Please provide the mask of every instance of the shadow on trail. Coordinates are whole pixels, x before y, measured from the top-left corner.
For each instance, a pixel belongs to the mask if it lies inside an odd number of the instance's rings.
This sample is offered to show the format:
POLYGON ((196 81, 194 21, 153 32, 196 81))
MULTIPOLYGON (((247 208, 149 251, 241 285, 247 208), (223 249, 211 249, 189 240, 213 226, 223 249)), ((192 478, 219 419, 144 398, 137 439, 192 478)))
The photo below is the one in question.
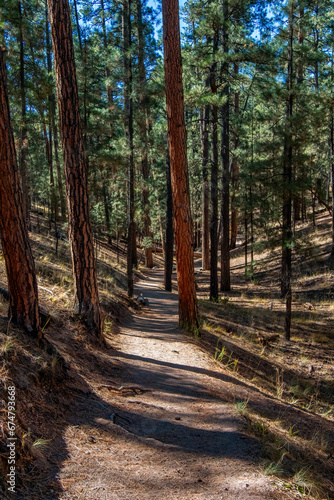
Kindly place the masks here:
MULTIPOLYGON (((150 389, 162 389, 169 392, 172 391, 180 394, 184 392, 179 384, 176 386, 170 386, 164 382, 164 378, 172 378, 173 370, 182 370, 187 372, 206 376, 218 380, 234 384, 248 389, 249 388, 248 384, 224 373, 207 369, 159 360, 126 353, 118 352, 117 356, 122 359, 133 360, 143 363, 147 363, 160 366, 162 371, 158 372, 149 368, 146 369, 142 368, 134 367, 130 369, 136 371, 134 379, 143 377, 150 385, 150 389), (166 368, 173 369, 166 372, 166 368)), ((198 380, 196 380, 193 385, 199 386, 198 380)), ((179 376, 176 376, 174 380, 179 381, 179 376)), ((252 388, 256 391, 261 392, 256 389, 252 388)), ((207 392, 205 396, 209 396, 207 392)))

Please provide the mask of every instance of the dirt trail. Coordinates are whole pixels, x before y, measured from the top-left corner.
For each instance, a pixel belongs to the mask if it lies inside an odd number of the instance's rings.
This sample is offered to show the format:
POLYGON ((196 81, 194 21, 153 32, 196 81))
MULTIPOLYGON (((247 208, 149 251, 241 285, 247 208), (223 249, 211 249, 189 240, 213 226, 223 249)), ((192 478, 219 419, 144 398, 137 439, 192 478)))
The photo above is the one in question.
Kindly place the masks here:
POLYGON ((151 271, 149 280, 137 283, 136 294, 142 293, 150 301, 148 307, 126 319, 121 328, 115 345, 117 349, 113 358, 118 367, 117 376, 109 371, 103 384, 131 386, 132 390, 120 392, 101 387, 99 401, 88 398, 78 407, 64 437, 69 454, 57 476, 65 492, 60 495, 60 499, 159 499, 270 499, 290 499, 300 497, 284 491, 256 465, 260 450, 259 443, 244 433, 244 422, 230 402, 232 393, 238 398, 247 398, 247 388, 243 383, 224 373, 210 356, 177 327, 177 295, 162 291, 162 271, 151 271))

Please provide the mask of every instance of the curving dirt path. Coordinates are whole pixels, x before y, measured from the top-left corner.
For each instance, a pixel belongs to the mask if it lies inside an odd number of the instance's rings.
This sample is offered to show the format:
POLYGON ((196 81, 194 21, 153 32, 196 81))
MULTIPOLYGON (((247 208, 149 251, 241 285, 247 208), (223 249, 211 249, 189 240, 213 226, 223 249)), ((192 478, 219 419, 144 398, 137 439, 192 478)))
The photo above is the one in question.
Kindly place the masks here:
POLYGON ((59 480, 65 492, 58 498, 107 500, 116 499, 180 499, 185 500, 205 499, 252 500, 301 498, 283 490, 268 476, 264 475, 257 463, 260 452, 260 443, 245 434, 243 419, 229 402, 232 394, 237 398, 247 398, 247 387, 241 382, 228 375, 188 336, 177 327, 177 295, 162 291, 162 271, 151 271, 148 280, 137 283, 135 292, 149 298, 149 307, 130 316, 122 325, 115 345, 114 360, 114 372, 108 372, 102 385, 111 385, 113 388, 95 387, 100 396, 99 400, 87 398, 77 410, 66 432, 65 439, 69 455, 59 473, 59 480), (132 389, 122 391, 113 390, 121 385, 132 389))

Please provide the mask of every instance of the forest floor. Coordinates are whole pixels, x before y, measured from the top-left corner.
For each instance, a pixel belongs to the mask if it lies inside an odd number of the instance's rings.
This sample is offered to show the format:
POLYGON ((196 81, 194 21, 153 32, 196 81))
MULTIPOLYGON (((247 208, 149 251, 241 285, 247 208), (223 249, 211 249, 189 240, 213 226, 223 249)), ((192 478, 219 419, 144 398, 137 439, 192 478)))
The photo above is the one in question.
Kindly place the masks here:
MULTIPOLYGON (((84 327, 71 312, 73 288, 67 243, 60 243, 59 255, 54 257, 54 242, 46 229, 32 234, 42 306, 52 314, 52 320, 45 332, 45 342, 38 347, 5 319, 6 304, 0 305, 1 397, 6 400, 5 387, 12 384, 17 388, 17 498, 26 500, 159 498, 182 499, 293 499, 307 495, 312 498, 334 498, 334 479, 333 372, 334 368, 333 267, 322 231, 327 235, 330 222, 321 212, 317 219, 317 228, 301 227, 303 245, 295 257, 293 338, 289 344, 283 341, 284 305, 278 294, 279 248, 255 252, 257 264, 252 278, 243 279, 242 247, 232 251, 232 270, 233 290, 214 304, 208 301, 208 273, 200 271, 201 261, 195 262, 202 326, 200 339, 195 339, 177 328, 177 294, 163 292, 161 262, 156 256, 157 269, 142 273, 135 289, 149 299, 149 306, 141 308, 132 303, 131 313, 124 291, 124 268, 100 248, 98 267, 102 304, 107 315, 105 347, 88 338, 84 327), (317 237, 325 246, 316 245, 317 237), (279 335, 278 339, 268 340, 273 335, 279 335)), ((3 480, 6 472, 6 441, 3 433, 0 445, 3 480)), ((0 286, 5 287, 4 265, 0 262, 0 286)))

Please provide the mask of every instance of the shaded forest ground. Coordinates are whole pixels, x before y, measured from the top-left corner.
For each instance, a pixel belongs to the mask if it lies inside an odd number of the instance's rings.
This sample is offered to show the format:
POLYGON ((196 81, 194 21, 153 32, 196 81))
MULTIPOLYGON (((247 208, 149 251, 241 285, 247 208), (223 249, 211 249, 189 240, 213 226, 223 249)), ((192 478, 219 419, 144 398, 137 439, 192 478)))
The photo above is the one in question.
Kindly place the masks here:
MULTIPOLYGON (((241 394, 226 391, 225 400, 232 403, 244 422, 244 432, 260 443, 262 451, 258 457, 266 474, 278 477, 286 490, 293 489, 294 494, 308 493, 317 498, 334 497, 332 486, 334 465, 333 406, 334 337, 333 260, 329 254, 330 219, 322 212, 318 213, 315 230, 310 224, 300 224, 296 229, 300 233, 294 258, 294 284, 292 339, 288 344, 283 341, 284 305, 279 296, 280 249, 272 244, 270 249, 265 242, 257 244, 255 255, 256 266, 252 279, 243 277, 243 246, 232 252, 232 291, 215 304, 208 302, 209 273, 200 271, 201 261, 196 261, 198 290, 203 327, 198 346, 215 356, 220 368, 235 380, 246 382, 248 389, 241 394), (276 341, 268 341, 268 336, 280 335, 276 341)), ((17 418, 18 485, 23 493, 22 498, 59 498, 61 489, 57 476, 60 464, 70 456, 64 439, 74 407, 79 415, 87 404, 113 412, 114 394, 108 403, 96 390, 96 384, 105 384, 108 373, 120 386, 124 381, 122 364, 112 356, 119 320, 127 315, 129 306, 136 310, 136 303, 130 304, 125 293, 125 260, 121 254, 117 263, 116 253, 102 244, 97 245, 98 271, 102 302, 106 315, 107 347, 94 344, 87 336, 83 327, 72 312, 73 288, 68 243, 59 240, 58 255, 55 254, 56 237, 43 218, 34 214, 32 238, 40 289, 41 305, 53 318, 45 331, 46 339, 42 346, 35 345, 6 320, 7 304, 3 302, 0 309, 1 398, 6 401, 5 389, 12 381, 17 388, 18 413, 17 418)), ((2 481, 6 473, 7 461, 6 441, 4 434, 1 441, 2 481)), ((0 287, 6 288, 4 261, 0 263, 0 287)), ((162 256, 154 256, 157 268, 162 266, 162 256)), ((2 407, 2 420, 6 420, 6 412, 2 407)))
POLYGON ((319 212, 316 222, 316 228, 302 222, 296 226, 297 243, 293 259, 293 272, 292 335, 291 342, 284 342, 285 303, 280 297, 280 262, 281 254, 279 246, 268 250, 266 242, 260 242, 254 247, 262 249, 261 253, 255 252, 253 276, 244 276, 244 247, 232 251, 232 291, 220 298, 218 303, 211 303, 207 300, 209 281, 208 272, 197 272, 198 292, 203 323, 203 343, 230 369, 235 370, 263 388, 284 398, 297 406, 327 416, 334 416, 334 259, 331 255, 330 227, 331 221, 327 214, 319 212))

